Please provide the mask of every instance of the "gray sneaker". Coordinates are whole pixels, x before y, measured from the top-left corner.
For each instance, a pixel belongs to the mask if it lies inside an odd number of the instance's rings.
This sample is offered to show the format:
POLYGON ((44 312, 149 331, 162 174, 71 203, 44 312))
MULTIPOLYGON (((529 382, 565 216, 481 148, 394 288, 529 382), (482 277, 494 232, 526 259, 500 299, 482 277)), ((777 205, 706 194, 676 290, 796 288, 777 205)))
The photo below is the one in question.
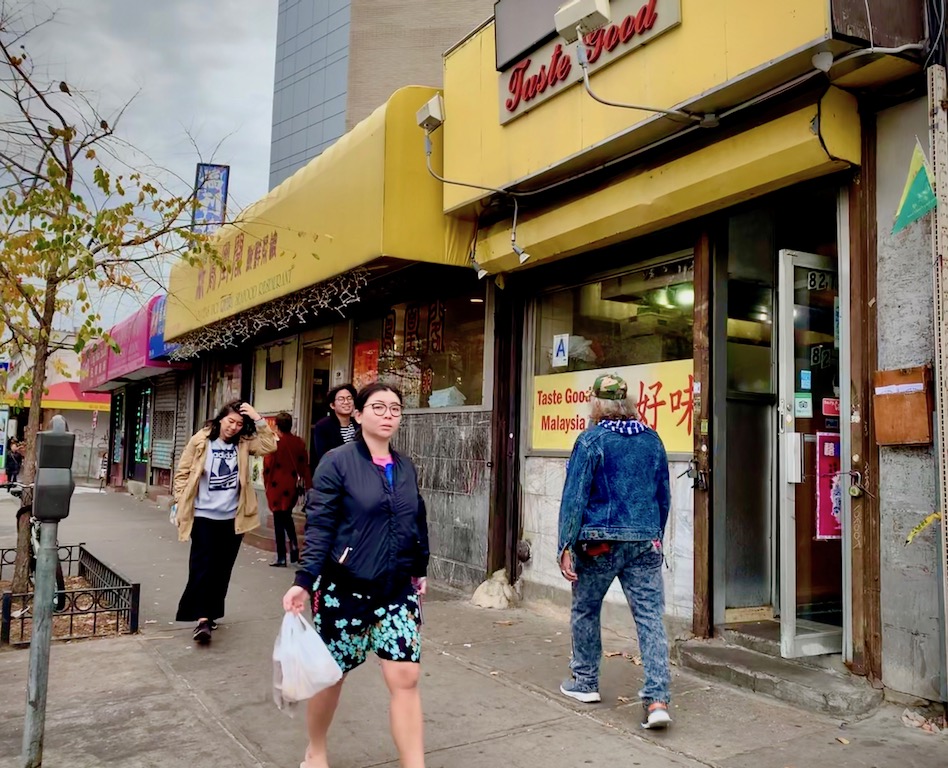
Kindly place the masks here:
POLYGON ((562 683, 560 687, 560 691, 563 695, 583 703, 597 703, 601 702, 601 697, 598 689, 591 686, 580 683, 573 678, 562 683))
POLYGON ((642 728, 652 730, 660 730, 668 728, 672 721, 667 704, 663 702, 654 702, 650 703, 643 703, 643 713, 642 728))

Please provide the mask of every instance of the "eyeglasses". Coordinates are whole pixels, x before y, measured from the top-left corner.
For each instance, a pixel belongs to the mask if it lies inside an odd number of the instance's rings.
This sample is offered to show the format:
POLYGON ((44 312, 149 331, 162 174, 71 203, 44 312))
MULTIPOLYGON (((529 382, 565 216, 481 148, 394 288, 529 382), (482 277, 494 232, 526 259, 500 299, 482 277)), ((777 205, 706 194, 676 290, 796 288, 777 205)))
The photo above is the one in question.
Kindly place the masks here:
POLYGON ((343 397, 337 397, 334 401, 339 404, 354 403, 353 398, 350 396, 343 397))
POLYGON ((389 405, 382 402, 374 402, 369 404, 369 406, 374 414, 378 416, 383 416, 387 413, 391 413, 392 416, 396 418, 400 417, 403 409, 401 404, 396 403, 389 405))

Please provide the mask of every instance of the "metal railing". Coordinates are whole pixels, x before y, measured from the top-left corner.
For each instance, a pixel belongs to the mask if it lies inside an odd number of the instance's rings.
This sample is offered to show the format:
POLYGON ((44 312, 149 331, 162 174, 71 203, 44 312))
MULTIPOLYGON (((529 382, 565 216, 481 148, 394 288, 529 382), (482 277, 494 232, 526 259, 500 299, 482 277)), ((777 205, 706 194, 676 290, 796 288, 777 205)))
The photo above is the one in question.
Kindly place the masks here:
MULTIPOLYGON (((53 640, 71 640, 118 634, 134 634, 139 630, 140 585, 132 582, 105 564, 89 552, 84 544, 59 546, 59 554, 64 576, 79 575, 89 584, 89 588, 67 589, 57 595, 61 602, 53 616, 53 640)), ((24 645, 29 643, 32 624, 33 593, 19 594, 4 592, 0 609, 0 644, 24 645)), ((10 565, 15 559, 15 550, 0 550, 0 565, 10 565), (8 564, 9 552, 13 552, 13 559, 8 564)))
MULTIPOLYGON (((58 558, 65 577, 78 575, 79 554, 80 548, 84 547, 86 543, 80 542, 79 544, 58 546, 58 558)), ((12 578, 16 557, 16 548, 2 548, 0 552, 0 581, 12 578)))

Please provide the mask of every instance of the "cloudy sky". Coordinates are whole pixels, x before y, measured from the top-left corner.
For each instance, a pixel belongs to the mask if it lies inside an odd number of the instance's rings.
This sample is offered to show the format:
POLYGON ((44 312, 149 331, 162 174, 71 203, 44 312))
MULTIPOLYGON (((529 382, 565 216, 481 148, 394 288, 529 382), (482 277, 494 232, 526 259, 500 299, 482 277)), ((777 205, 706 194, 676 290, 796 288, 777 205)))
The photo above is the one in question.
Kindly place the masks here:
MULTIPOLYGON (((45 68, 52 83, 62 80, 85 94, 107 115, 135 96, 116 133, 156 166, 193 184, 195 164, 198 160, 220 162, 231 166, 229 216, 267 193, 278 0, 30 0, 3 0, 5 5, 31 9, 42 17, 55 10, 54 22, 39 29, 28 46, 37 68, 45 68)), ((112 301, 102 317, 107 327, 131 312, 141 298, 112 301)))

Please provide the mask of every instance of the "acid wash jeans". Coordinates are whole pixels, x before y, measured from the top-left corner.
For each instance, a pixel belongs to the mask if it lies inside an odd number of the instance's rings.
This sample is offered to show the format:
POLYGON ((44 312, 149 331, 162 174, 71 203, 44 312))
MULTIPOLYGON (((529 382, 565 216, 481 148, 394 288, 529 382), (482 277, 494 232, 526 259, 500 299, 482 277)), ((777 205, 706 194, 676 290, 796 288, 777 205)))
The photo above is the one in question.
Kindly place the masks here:
POLYGON ((578 547, 574 555, 574 568, 579 580, 573 584, 573 597, 571 617, 572 655, 570 666, 575 680, 582 690, 599 691, 599 672, 602 650, 600 617, 602 602, 613 581, 618 577, 635 621, 646 682, 639 694, 645 704, 670 701, 669 649, 663 618, 664 609, 663 558, 660 542, 637 541, 633 542, 613 542, 609 552, 592 558, 578 547))

